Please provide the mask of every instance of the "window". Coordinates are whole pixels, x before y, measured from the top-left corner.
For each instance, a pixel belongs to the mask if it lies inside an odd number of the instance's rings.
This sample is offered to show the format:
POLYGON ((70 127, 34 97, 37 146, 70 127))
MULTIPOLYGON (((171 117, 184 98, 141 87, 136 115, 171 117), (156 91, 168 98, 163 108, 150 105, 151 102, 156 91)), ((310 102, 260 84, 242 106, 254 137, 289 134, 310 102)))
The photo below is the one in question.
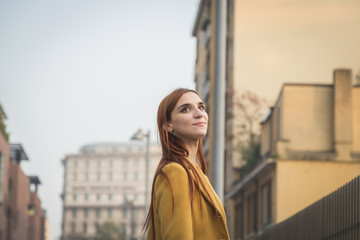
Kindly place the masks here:
POLYGON ((86 167, 89 167, 89 160, 86 160, 86 167))
POLYGON ((108 210, 108 217, 111 218, 112 218, 112 209, 110 207, 108 210))
POLYGON ((261 190, 262 198, 261 202, 262 208, 261 214, 262 216, 262 225, 265 226, 271 223, 271 182, 269 181, 263 185, 261 190))
POLYGON ((112 180, 112 172, 109 172, 109 180, 112 180))
POLYGON ((96 217, 99 218, 100 218, 101 214, 101 212, 100 208, 97 208, 96 211, 96 217))
POLYGON ((123 210, 123 218, 126 218, 127 216, 127 209, 125 207, 123 210))
POLYGON ((97 180, 100 181, 101 177, 101 173, 99 171, 97 174, 97 180))
POLYGON ((97 201, 100 201, 101 199, 101 195, 99 194, 97 194, 97 201))
POLYGON ((89 212, 87 208, 85 208, 84 211, 84 217, 87 218, 89 216, 88 212, 89 212))
POLYGON ((123 203, 126 204, 127 202, 127 196, 128 195, 124 194, 123 203))
POLYGON ((78 161, 76 159, 74 162, 74 167, 76 168, 78 164, 78 161))
POLYGON ((28 207, 28 215, 31 216, 35 216, 36 212, 36 209, 34 205, 33 204, 29 204, 28 207))
POLYGON ((139 165, 139 159, 134 159, 134 166, 138 167, 139 165))
POLYGON ((71 225, 71 232, 74 233, 75 233, 75 222, 72 222, 71 225))
POLYGON ((235 210, 236 211, 235 216, 235 237, 236 239, 240 239, 244 236, 243 231, 244 227, 243 214, 243 204, 241 201, 241 203, 236 205, 235 210))
POLYGON ((75 217, 76 219, 77 213, 76 209, 72 209, 72 215, 74 219, 75 217))
POLYGON ((83 223, 83 233, 86 234, 87 232, 87 223, 85 223, 87 222, 83 223))
POLYGON ((138 216, 138 211, 135 207, 133 210, 132 208, 132 216, 135 220, 138 216))
POLYGON ((88 181, 89 179, 89 175, 87 171, 85 174, 85 180, 88 181))
POLYGON ((134 173, 134 177, 135 179, 133 180, 138 180, 138 172, 136 172, 134 173))
POLYGON ((85 194, 85 199, 87 202, 89 198, 88 194, 85 194))
POLYGON ((112 200, 112 195, 111 192, 108 196, 108 200, 112 200))
POLYGON ((109 160, 109 166, 112 167, 113 165, 113 161, 111 160, 109 160))
POLYGON ((123 176, 123 180, 125 180, 126 182, 127 178, 127 172, 124 172, 123 176))
POLYGON ((97 162, 99 168, 101 165, 101 161, 99 160, 97 162))
POLYGON ((255 217, 256 211, 256 197, 255 192, 253 193, 247 197, 247 219, 248 223, 247 234, 248 234, 252 233, 256 231, 256 215, 255 217))
POLYGON ((74 171, 73 176, 74 181, 78 180, 77 179, 77 173, 75 172, 74 171))
POLYGON ((124 167, 128 167, 129 163, 129 159, 127 158, 126 157, 123 161, 123 165, 124 167))
POLYGON ((76 201, 77 199, 77 194, 73 194, 73 200, 76 201))

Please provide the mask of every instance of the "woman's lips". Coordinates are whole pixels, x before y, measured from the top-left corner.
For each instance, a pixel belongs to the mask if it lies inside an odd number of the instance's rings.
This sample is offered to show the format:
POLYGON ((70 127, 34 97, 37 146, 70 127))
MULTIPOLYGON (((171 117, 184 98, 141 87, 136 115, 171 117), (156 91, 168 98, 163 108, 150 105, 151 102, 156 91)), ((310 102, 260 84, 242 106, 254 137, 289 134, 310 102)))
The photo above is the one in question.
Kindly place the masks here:
POLYGON ((199 126, 205 126, 207 124, 204 122, 200 122, 192 125, 199 126))

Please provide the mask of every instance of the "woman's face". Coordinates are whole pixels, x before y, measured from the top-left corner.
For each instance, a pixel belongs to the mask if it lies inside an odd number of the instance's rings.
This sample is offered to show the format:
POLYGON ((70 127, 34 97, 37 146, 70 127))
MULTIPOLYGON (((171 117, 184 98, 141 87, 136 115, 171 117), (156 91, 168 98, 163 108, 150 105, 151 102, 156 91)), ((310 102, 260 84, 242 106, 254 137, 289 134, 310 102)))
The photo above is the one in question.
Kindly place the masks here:
POLYGON ((182 140, 185 144, 190 141, 194 141, 206 135, 207 130, 208 116, 205 110, 205 105, 197 94, 193 92, 186 92, 181 96, 171 114, 171 120, 168 124, 168 132, 173 130, 173 134, 182 140))

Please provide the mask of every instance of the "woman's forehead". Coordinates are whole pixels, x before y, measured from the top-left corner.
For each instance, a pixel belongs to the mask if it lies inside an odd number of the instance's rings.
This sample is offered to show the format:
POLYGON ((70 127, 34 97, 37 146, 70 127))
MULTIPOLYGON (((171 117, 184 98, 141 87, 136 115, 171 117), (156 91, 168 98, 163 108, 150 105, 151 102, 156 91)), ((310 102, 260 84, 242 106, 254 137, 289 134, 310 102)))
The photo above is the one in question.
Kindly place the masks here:
POLYGON ((178 106, 184 104, 197 104, 203 101, 201 99, 196 93, 192 92, 186 92, 180 97, 176 105, 178 106))

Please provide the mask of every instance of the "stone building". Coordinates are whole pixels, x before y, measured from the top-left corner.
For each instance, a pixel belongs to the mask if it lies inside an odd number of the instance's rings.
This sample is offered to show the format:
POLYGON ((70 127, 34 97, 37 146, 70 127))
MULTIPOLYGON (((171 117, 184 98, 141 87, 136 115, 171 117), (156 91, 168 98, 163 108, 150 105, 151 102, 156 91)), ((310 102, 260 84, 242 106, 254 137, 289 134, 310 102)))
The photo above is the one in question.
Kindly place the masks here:
MULTIPOLYGON (((107 143, 95 144, 83 146, 77 154, 67 155, 62 161, 64 168, 64 184, 62 196, 63 204, 62 239, 66 240, 73 236, 81 236, 85 239, 93 239, 96 235, 98 230, 104 223, 109 222, 114 223, 120 233, 126 236, 126 239, 143 239, 142 229, 145 219, 145 205, 146 167, 145 152, 146 148, 144 143, 133 141, 121 143, 107 143)), ((150 190, 155 169, 161 157, 161 153, 160 148, 154 144, 149 147, 149 180, 147 183, 150 190)))

